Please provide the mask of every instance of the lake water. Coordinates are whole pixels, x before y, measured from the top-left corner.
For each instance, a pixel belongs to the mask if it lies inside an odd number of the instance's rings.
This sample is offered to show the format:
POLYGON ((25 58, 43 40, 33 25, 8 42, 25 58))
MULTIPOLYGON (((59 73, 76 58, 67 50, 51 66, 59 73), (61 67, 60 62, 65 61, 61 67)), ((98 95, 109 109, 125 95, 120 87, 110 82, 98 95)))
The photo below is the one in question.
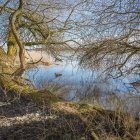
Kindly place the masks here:
POLYGON ((140 93, 140 87, 136 87, 134 88, 130 83, 140 80, 140 76, 136 75, 129 75, 127 76, 114 79, 105 74, 104 74, 102 69, 85 69, 79 66, 77 61, 63 61, 65 62, 59 64, 54 64, 50 66, 40 66, 26 70, 25 74, 27 78, 29 78, 37 88, 41 89, 42 88, 46 88, 50 83, 55 85, 70 88, 66 96, 65 94, 65 98, 70 100, 73 99, 83 99, 84 97, 88 97, 90 98, 94 96, 95 92, 103 96, 104 95, 115 93, 119 94, 134 93, 132 94, 138 93, 136 94, 140 93))

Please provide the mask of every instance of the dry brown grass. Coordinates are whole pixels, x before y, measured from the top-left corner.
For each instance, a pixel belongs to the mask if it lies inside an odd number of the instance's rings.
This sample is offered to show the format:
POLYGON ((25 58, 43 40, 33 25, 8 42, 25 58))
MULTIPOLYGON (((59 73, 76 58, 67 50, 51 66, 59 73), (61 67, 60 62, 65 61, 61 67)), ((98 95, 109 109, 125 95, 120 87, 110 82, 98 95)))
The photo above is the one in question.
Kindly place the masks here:
MULTIPOLYGON (((140 136, 140 119, 138 116, 137 118, 128 113, 124 113, 121 108, 114 111, 104 109, 99 106, 92 104, 72 102, 68 102, 60 100, 58 100, 56 96, 50 95, 45 91, 38 91, 34 89, 31 90, 29 85, 24 86, 18 81, 12 80, 3 85, 0 94, 1 105, 0 106, 0 139, 3 140, 7 139, 10 140, 23 140, 21 139, 30 140, 139 140, 140 136)), ((6 77, 5 80, 6 83, 6 77)))

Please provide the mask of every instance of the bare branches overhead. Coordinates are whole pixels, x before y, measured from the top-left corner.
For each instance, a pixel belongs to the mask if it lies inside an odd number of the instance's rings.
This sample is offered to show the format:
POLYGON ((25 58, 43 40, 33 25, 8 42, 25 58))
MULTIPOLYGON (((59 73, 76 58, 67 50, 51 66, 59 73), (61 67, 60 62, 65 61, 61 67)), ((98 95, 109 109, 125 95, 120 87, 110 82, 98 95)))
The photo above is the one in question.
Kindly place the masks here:
POLYGON ((94 32, 94 34, 89 34, 88 40, 85 40, 87 48, 82 58, 81 59, 81 64, 91 67, 93 67, 99 63, 101 62, 107 69, 108 70, 113 69, 111 70, 117 69, 119 73, 120 77, 123 74, 134 72, 139 72, 139 68, 140 44, 140 1, 138 0, 114 0, 110 1, 110 0, 105 1, 101 0, 102 1, 95 2, 95 6, 92 10, 92 12, 94 16, 93 22, 91 22, 91 26, 92 26, 91 32, 94 32))
POLYGON ((65 0, 31 0, 23 1, 24 3, 20 0, 0 0, 0 20, 1 26, 0 30, 1 34, 0 37, 0 41, 3 42, 7 43, 9 31, 12 31, 14 36, 19 47, 22 46, 26 47, 37 46, 46 47, 47 51, 49 51, 53 54, 57 53, 58 47, 84 47, 84 54, 81 58, 81 64, 89 64, 89 66, 94 66, 94 64, 102 60, 107 60, 107 66, 121 70, 126 66, 128 62, 133 60, 136 55, 139 55, 140 51, 140 0, 100 0, 71 0, 73 1, 65 0), (11 27, 11 17, 16 13, 20 6, 21 3, 22 9, 20 13, 13 18, 14 22, 11 27), (113 61, 109 63, 108 56, 109 54, 113 61), (18 38, 17 40, 14 31, 15 29, 18 34, 18 38), (13 31, 13 26, 15 28, 13 31))

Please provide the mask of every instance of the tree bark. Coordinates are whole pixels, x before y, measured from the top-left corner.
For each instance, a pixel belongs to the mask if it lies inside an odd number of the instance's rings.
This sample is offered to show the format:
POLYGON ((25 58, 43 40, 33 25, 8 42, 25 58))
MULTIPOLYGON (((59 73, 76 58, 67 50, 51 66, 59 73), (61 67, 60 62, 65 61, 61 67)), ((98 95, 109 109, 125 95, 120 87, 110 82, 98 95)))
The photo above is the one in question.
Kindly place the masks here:
POLYGON ((22 74, 25 69, 26 62, 25 61, 25 49, 23 43, 20 38, 20 33, 17 31, 16 24, 17 19, 22 15, 22 12, 25 0, 20 0, 19 2, 19 6, 17 10, 13 13, 11 20, 11 29, 17 43, 19 48, 19 56, 20 64, 20 68, 15 71, 13 75, 18 75, 18 76, 22 74))
POLYGON ((9 30, 8 35, 7 45, 8 47, 7 53, 8 57, 12 58, 10 59, 16 59, 14 58, 18 55, 17 54, 18 45, 13 34, 11 30, 9 30))

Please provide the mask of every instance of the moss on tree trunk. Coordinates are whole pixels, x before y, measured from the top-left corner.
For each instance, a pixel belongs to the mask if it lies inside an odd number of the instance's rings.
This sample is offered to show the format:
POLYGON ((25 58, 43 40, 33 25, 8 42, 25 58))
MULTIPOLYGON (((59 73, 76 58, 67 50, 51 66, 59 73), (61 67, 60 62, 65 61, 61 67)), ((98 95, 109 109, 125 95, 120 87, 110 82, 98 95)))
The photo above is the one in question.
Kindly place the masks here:
POLYGON ((18 45, 16 41, 13 33, 11 32, 13 31, 9 31, 8 39, 7 42, 8 48, 7 53, 8 57, 12 58, 10 59, 16 59, 14 58, 18 55, 17 54, 18 45))

